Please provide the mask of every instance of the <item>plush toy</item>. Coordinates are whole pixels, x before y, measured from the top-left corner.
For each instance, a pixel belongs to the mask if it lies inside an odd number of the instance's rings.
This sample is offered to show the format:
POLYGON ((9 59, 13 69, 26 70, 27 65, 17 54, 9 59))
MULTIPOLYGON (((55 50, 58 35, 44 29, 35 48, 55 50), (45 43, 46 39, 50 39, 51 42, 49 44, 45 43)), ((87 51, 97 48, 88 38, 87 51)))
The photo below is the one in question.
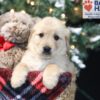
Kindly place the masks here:
POLYGON ((26 47, 30 33, 31 28, 34 26, 35 22, 35 21, 32 17, 25 13, 19 12, 9 12, 7 13, 6 13, 0 16, 0 67, 7 68, 5 67, 12 68, 20 61, 20 60, 26 48, 26 47))

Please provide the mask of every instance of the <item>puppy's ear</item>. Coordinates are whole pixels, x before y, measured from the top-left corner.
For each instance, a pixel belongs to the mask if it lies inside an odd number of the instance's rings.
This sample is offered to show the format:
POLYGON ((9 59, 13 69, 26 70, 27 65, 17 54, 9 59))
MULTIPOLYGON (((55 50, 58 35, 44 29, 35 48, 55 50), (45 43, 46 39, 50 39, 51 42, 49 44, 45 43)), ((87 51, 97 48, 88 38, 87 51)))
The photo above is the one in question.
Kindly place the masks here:
POLYGON ((65 36, 66 46, 67 46, 67 50, 68 52, 70 47, 69 46, 69 38, 68 40, 67 36, 65 36))
POLYGON ((34 28, 35 24, 36 24, 42 20, 40 17, 35 17, 33 18, 32 19, 33 23, 31 28, 30 31, 30 35, 28 40, 29 42, 32 36, 33 33, 34 35, 34 28))
POLYGON ((29 42, 31 38, 34 33, 34 29, 33 28, 30 32, 29 39, 28 37, 28 42, 29 42))
POLYGON ((70 31, 67 27, 66 27, 64 31, 65 37, 67 37, 68 41, 70 38, 71 32, 70 31))
POLYGON ((65 38, 67 49, 67 51, 69 51, 70 45, 69 47, 70 39, 70 35, 71 33, 68 28, 65 28, 64 35, 65 33, 65 38))

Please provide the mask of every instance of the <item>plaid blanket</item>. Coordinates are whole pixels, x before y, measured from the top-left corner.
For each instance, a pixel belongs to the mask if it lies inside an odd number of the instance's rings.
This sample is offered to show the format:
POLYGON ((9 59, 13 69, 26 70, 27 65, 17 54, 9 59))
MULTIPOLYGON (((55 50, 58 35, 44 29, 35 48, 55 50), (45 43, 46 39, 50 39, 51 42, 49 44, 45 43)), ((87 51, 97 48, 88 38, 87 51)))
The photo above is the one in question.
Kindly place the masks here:
POLYGON ((30 72, 28 75, 27 80, 20 88, 14 89, 12 88, 10 84, 10 80, 12 72, 12 70, 10 69, 0 68, 0 100, 53 100, 64 91, 64 90, 68 85, 71 81, 71 73, 67 72, 60 76, 59 81, 57 85, 54 89, 50 90, 49 90, 43 85, 42 80, 42 72, 30 72))

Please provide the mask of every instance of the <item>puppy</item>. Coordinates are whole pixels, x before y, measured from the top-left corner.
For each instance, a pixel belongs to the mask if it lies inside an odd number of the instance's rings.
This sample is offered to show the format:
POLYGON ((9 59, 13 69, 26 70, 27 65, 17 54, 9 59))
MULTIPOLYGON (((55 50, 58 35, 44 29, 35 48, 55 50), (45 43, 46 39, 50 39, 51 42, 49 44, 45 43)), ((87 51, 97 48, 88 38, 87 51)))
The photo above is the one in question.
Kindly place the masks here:
POLYGON ((66 57, 66 53, 68 49, 68 40, 69 32, 62 22, 56 18, 52 17, 47 17, 43 19, 34 26, 30 39, 28 45, 27 50, 24 55, 22 59, 18 65, 15 68, 12 74, 11 83, 12 87, 15 88, 19 87, 25 82, 26 78, 27 75, 29 71, 42 71, 43 73, 43 83, 48 89, 52 89, 53 88, 57 85, 59 78, 59 76, 63 73, 67 71, 72 72, 73 70, 74 69, 70 66, 70 62, 67 56, 66 57))

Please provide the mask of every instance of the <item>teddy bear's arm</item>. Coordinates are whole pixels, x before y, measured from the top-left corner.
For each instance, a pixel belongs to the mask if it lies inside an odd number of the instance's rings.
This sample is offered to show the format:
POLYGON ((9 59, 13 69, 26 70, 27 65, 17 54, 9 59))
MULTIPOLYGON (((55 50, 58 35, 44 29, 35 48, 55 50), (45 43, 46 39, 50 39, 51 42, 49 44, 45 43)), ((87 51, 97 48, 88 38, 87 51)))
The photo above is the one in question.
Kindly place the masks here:
POLYGON ((0 67, 3 68, 14 68, 14 66, 15 66, 20 62, 21 58, 24 53, 24 50, 21 49, 17 47, 14 47, 6 51, 0 51, 0 67))
POLYGON ((6 52, 4 51, 0 51, 0 68, 12 68, 13 66, 13 62, 14 64, 13 59, 13 57, 11 53, 10 54, 11 50, 7 51, 6 52))

